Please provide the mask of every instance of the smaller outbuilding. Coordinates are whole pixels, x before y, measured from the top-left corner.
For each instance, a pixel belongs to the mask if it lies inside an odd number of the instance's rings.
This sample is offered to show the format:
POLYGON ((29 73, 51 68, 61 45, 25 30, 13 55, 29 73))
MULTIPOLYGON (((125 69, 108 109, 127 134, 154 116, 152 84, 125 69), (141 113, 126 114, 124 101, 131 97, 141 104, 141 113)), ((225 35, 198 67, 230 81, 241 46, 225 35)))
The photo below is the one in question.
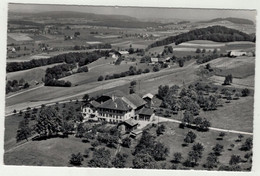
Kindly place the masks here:
POLYGON ((137 129, 138 125, 138 122, 131 118, 128 119, 118 124, 118 128, 122 131, 120 132, 124 134, 126 133, 129 133, 137 129))

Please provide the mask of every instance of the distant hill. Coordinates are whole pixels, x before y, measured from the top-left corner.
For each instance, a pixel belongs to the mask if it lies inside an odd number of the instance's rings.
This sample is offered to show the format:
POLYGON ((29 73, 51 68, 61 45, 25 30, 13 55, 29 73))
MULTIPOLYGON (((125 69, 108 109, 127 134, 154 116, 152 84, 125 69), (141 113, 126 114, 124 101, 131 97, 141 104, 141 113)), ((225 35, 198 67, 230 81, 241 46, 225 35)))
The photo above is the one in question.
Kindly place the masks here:
POLYGON ((227 21, 231 22, 235 24, 245 24, 254 25, 254 22, 250 20, 241 18, 234 18, 228 17, 230 18, 216 18, 211 20, 205 21, 201 21, 198 23, 211 23, 216 22, 227 21))
MULTIPOLYGON (((21 13, 26 21, 21 19, 17 20, 15 19, 11 19, 11 18, 8 20, 10 24, 14 24, 31 23, 27 21, 33 21, 33 19, 38 18, 40 22, 41 18, 48 18, 53 19, 51 23, 49 19, 48 21, 50 22, 43 24, 51 24, 64 25, 64 23, 60 23, 59 19, 68 19, 68 25, 78 24, 85 25, 104 26, 111 27, 132 28, 138 28, 155 27, 161 25, 161 23, 155 22, 148 22, 140 21, 136 18, 128 16, 122 15, 106 15, 90 13, 77 12, 69 11, 50 11, 52 12, 28 13, 21 13), (86 21, 82 21, 80 22, 76 20, 69 20, 73 18, 76 19, 86 19, 86 21)), ((12 16, 15 14, 11 14, 8 16, 12 16)), ((33 22, 36 24, 37 26, 37 22, 33 22)), ((14 15, 18 15, 17 13, 14 15)))
POLYGON ((161 40, 157 41, 149 46, 150 48, 154 47, 166 45, 173 43, 177 45, 184 42, 195 40, 209 40, 217 42, 223 42, 242 41, 250 41, 255 42, 255 38, 254 35, 249 35, 238 30, 233 29, 222 26, 211 26, 211 27, 195 29, 185 33, 180 34, 175 36, 171 36, 161 40))
POLYGON ((43 12, 32 14, 35 17, 44 17, 59 18, 85 18, 89 20, 120 20, 133 21, 137 20, 136 18, 128 16, 122 15, 107 15, 99 14, 79 12, 69 11, 51 11, 47 12, 43 12))

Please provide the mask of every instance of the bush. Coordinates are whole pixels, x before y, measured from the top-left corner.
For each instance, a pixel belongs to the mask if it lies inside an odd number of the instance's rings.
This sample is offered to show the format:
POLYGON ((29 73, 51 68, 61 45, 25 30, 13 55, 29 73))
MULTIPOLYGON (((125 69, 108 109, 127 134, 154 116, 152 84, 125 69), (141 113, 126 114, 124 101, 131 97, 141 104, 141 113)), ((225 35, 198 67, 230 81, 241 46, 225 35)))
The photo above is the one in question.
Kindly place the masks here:
POLYGON ((103 76, 99 76, 98 79, 98 81, 103 81, 104 77, 103 76))
POLYGON ((72 154, 69 162, 71 162, 69 163, 75 166, 79 166, 82 165, 82 161, 84 161, 84 159, 82 155, 80 154, 82 153, 77 153, 79 154, 72 154))

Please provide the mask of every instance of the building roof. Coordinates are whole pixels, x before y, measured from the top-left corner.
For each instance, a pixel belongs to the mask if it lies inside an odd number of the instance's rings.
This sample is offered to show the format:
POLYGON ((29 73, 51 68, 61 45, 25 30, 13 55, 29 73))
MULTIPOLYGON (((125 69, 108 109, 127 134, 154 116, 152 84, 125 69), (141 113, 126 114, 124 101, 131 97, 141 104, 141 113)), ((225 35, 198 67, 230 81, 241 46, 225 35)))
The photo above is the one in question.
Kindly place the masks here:
POLYGON ((120 51, 118 52, 122 55, 126 55, 130 53, 127 51, 120 51))
POLYGON ((143 98, 148 98, 152 99, 154 95, 150 93, 145 94, 142 98, 145 99, 143 98))
POLYGON ((131 118, 130 118, 126 120, 121 123, 124 123, 130 126, 134 126, 138 125, 138 122, 131 118))
POLYGON ((115 90, 108 92, 102 95, 103 96, 107 96, 111 98, 114 96, 117 97, 124 97, 125 95, 122 91, 118 90, 115 90))
POLYGON ((154 112, 154 110, 149 108, 143 108, 137 112, 137 114, 146 115, 147 115, 151 116, 154 112))
POLYGON ((83 105, 83 107, 90 106, 95 107, 95 108, 99 106, 101 104, 94 100, 89 102, 88 102, 83 105))
POLYGON ((151 62, 158 62, 160 60, 157 58, 151 58, 151 62))
POLYGON ((123 96, 123 100, 131 106, 132 106, 133 109, 135 109, 141 106, 146 104, 146 102, 138 95, 134 93, 135 94, 130 94, 124 97, 123 96))
POLYGON ((144 131, 140 129, 136 129, 132 131, 131 130, 131 134, 136 136, 137 135, 143 132, 144 131))
POLYGON ((132 109, 132 107, 120 98, 117 97, 113 99, 109 99, 109 100, 104 102, 104 103, 99 105, 98 108, 111 109, 116 110, 127 111, 132 109))

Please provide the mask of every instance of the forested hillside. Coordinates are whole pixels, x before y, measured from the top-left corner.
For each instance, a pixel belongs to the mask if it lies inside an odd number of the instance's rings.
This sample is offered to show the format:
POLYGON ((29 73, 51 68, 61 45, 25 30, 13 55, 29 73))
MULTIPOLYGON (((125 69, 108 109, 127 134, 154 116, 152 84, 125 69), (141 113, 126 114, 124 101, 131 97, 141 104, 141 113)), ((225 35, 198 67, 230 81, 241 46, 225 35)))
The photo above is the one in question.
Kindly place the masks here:
POLYGON ((190 32, 180 34, 175 36, 171 36, 164 39, 156 42, 148 46, 149 47, 151 48, 159 46, 167 45, 173 43, 177 45, 181 43, 193 40, 209 40, 217 42, 224 42, 243 41, 255 41, 255 37, 249 35, 240 31, 222 26, 212 26, 210 27, 197 29, 189 31, 190 32))

